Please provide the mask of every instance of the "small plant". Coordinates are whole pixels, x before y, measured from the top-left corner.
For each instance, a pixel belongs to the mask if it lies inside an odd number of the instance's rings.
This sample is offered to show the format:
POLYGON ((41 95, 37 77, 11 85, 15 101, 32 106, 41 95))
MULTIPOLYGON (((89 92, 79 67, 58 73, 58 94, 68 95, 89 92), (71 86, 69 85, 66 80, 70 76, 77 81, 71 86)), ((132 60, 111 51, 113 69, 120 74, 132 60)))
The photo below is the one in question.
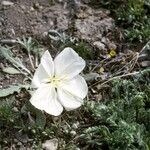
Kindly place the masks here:
POLYGON ((150 17, 149 13, 150 7, 150 1, 148 0, 110 0, 112 1, 107 0, 97 1, 99 0, 96 0, 88 2, 96 7, 100 8, 101 6, 105 8, 110 10, 112 13, 112 14, 117 21, 117 24, 121 26, 123 28, 123 32, 125 37, 127 41, 138 43, 138 42, 143 43, 147 42, 150 38, 150 17), (97 5, 94 5, 95 4, 97 5))
POLYGON ((61 33, 61 34, 54 30, 50 30, 48 33, 50 39, 54 42, 56 43, 53 45, 57 45, 56 47, 59 49, 63 50, 66 47, 70 47, 74 49, 79 55, 85 59, 93 59, 93 53, 90 49, 88 43, 87 43, 83 41, 77 41, 77 39, 71 37, 63 33, 61 33))
MULTIPOLYGON (((9 85, 8 87, 0 89, 0 149, 10 148, 14 144, 16 149, 21 149, 20 143, 23 145, 27 146, 31 149, 42 149, 44 141, 57 139, 58 143, 58 149, 63 150, 67 150, 82 149, 87 150, 91 149, 98 150, 106 150, 104 149, 113 150, 149 150, 150 148, 150 93, 150 69, 146 69, 132 74, 134 76, 123 76, 127 79, 118 79, 117 77, 111 78, 113 80, 106 80, 110 82, 102 82, 105 87, 106 91, 108 91, 106 96, 102 96, 103 100, 99 101, 94 97, 90 95, 96 91, 99 95, 98 87, 91 85, 89 97, 83 106, 76 111, 67 112, 65 111, 58 117, 54 117, 50 115, 46 114, 32 106, 29 102, 31 90, 29 88, 27 81, 31 78, 24 79, 24 85, 20 84, 16 85, 9 85), (90 100, 91 96, 92 100, 90 100)), ((26 65, 19 58, 13 54, 13 51, 7 47, 1 47, 1 56, 7 60, 14 67, 13 74, 18 73, 17 71, 26 72, 29 77, 30 73, 26 67, 26 65)), ((33 51, 32 39, 28 38, 21 41, 17 41, 28 55, 35 56, 32 54, 38 54, 37 57, 41 54, 40 51, 33 51)), ((82 98, 87 93, 86 88, 82 88, 81 83, 77 87, 67 88, 65 90, 72 90, 73 94, 72 97, 75 98, 75 93, 77 90, 79 94, 82 91, 82 95, 78 94, 82 98)), ((60 81, 52 74, 53 77, 41 81, 44 82, 53 84, 54 89, 60 81)), ((77 66, 81 66, 82 59, 75 52, 71 50, 77 59, 75 62, 77 66)), ((79 46, 78 49, 84 56, 84 50, 86 51, 84 43, 74 46, 79 46)), ((47 50, 46 52, 48 56, 40 61, 45 64, 49 63, 46 58, 50 58, 47 50)), ((12 69, 4 67, 5 73, 11 73, 12 69)), ((47 109, 47 101, 41 109, 45 108, 49 111, 51 109, 47 109)), ((39 107, 41 107, 41 99, 37 95, 35 102, 38 98, 40 103, 39 107)), ((75 69, 71 66, 69 69, 74 69, 69 73, 74 73, 75 69)), ((143 48, 149 51, 148 45, 143 48)), ((35 58, 31 57, 34 65, 35 58)), ((47 65, 42 65, 47 68, 44 70, 48 71, 47 65)), ((68 43, 66 41, 62 41, 64 45, 68 43)), ((72 99, 74 107, 76 101, 72 99)), ((67 80, 67 77, 63 83, 64 85, 67 80)), ((72 56, 70 51, 68 57, 72 56)), ((63 62, 62 61, 58 63, 58 66, 63 62)), ((48 68, 53 68, 51 64, 48 68)), ((77 75, 79 72, 81 70, 77 70, 77 75)), ((41 78, 45 78, 45 76, 40 76, 41 78)), ((49 91, 45 94, 49 95, 49 91)), ((63 69, 63 66, 58 68, 63 69)), ((37 78, 33 81, 38 81, 37 78)), ((69 82, 65 84, 68 86, 69 82)), ((67 103, 70 99, 69 96, 67 103)), ((68 69, 68 63, 66 65, 68 69)), ((63 76, 63 79, 67 76, 63 76)), ((78 84, 77 80, 75 83, 78 84)), ((100 92, 103 91, 101 88, 100 92)))
POLYGON ((150 130, 149 126, 150 122, 150 108, 148 104, 150 103, 149 92, 150 94, 150 87, 149 89, 150 82, 145 81, 145 77, 150 75, 149 69, 142 74, 135 77, 134 80, 114 80, 112 83, 112 94, 110 99, 103 102, 97 102, 95 101, 87 103, 87 108, 88 108, 87 112, 90 119, 89 127, 84 128, 83 132, 81 131, 79 140, 82 148, 86 146, 86 149, 93 149, 99 150, 97 149, 120 150, 126 150, 128 149, 133 150, 137 149, 144 150, 149 150, 150 146, 149 139, 150 141, 150 130))
POLYGON ((135 42, 139 41, 142 43, 146 42, 149 40, 150 36, 150 16, 148 12, 149 7, 145 7, 150 4, 144 0, 136 0, 138 1, 131 0, 127 0, 122 3, 119 8, 115 10, 117 19, 118 19, 118 23, 122 25, 125 30, 125 37, 130 41, 135 41, 135 42))

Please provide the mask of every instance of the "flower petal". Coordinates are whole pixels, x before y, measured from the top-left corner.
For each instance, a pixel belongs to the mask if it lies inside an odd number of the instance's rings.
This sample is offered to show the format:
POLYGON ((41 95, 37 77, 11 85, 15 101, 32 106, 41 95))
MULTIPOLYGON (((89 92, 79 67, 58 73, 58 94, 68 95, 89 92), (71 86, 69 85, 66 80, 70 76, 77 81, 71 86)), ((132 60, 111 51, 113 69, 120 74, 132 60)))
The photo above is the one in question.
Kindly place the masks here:
POLYGON ((64 107, 65 109, 69 111, 77 108, 81 106, 83 102, 83 99, 80 98, 73 95, 67 91, 64 90, 60 88, 57 88, 58 96, 58 98, 60 102, 64 107))
POLYGON ((48 74, 49 76, 53 76, 54 74, 54 63, 52 58, 48 50, 46 51, 45 52, 42 57, 41 59, 41 63, 43 66, 45 70, 48 74))
POLYGON ((47 50, 43 55, 41 59, 41 63, 40 64, 35 72, 32 82, 32 87, 34 88, 38 88, 44 79, 45 79, 54 75, 54 66, 52 58, 49 52, 47 50))
POLYGON ((31 98, 30 101, 32 105, 41 110, 43 110, 49 114, 56 116, 60 115, 62 113, 63 109, 62 105, 60 103, 57 99, 57 97, 56 92, 54 87, 49 84, 42 84, 35 92, 31 98))
POLYGON ((34 78, 33 76, 31 87, 33 88, 37 88, 40 87, 40 86, 44 79, 48 78, 49 76, 47 72, 45 70, 42 64, 40 64, 36 70, 34 74, 34 78))
POLYGON ((79 56, 72 48, 66 48, 55 58, 54 62, 55 68, 55 74, 56 76, 60 76, 66 78, 66 79, 70 79, 77 75, 84 69, 85 65, 85 61, 80 57, 79 56))
POLYGON ((88 88, 87 84, 85 80, 82 76, 78 75, 76 76, 70 80, 65 80, 61 83, 61 87, 62 89, 67 91, 73 95, 74 95, 81 98, 81 99, 85 98, 88 92, 88 88))

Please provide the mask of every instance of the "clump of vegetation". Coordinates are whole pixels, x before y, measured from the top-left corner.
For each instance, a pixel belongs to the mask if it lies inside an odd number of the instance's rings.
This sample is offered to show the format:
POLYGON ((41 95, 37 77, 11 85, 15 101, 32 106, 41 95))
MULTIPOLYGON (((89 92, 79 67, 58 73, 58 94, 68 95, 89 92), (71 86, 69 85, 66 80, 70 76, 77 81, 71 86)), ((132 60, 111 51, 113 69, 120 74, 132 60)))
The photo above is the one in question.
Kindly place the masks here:
POLYGON ((94 55, 92 51, 91 52, 91 47, 88 46, 90 45, 83 40, 78 41, 77 39, 70 36, 66 34, 62 33, 58 33, 58 32, 54 30, 50 30, 48 33, 50 39, 53 40, 53 44, 59 49, 62 50, 66 47, 70 47, 74 49, 79 55, 85 59, 93 59, 94 57, 94 55))
POLYGON ((107 0, 103 1, 95 0, 94 1, 90 1, 90 4, 95 6, 97 8, 101 7, 101 6, 107 9, 111 10, 112 13, 117 21, 117 22, 124 30, 123 32, 126 39, 131 42, 139 42, 143 43, 147 42, 150 38, 150 10, 150 4, 149 0, 120 0, 122 1, 116 0, 109 1, 107 0))
MULTIPOLYGON (((2 75, 10 74, 10 79, 12 76, 17 78, 19 74, 23 76, 23 84, 16 83, 16 85, 6 85, 6 87, 0 89, 0 149, 23 149, 23 147, 31 149, 43 149, 42 145, 46 140, 57 139, 58 141, 58 149, 63 150, 75 150, 80 149, 87 150, 91 149, 98 150, 150 150, 150 69, 146 69, 132 76, 121 76, 126 78, 124 79, 107 80, 104 76, 103 82, 99 82, 99 76, 105 72, 96 73, 97 77, 90 82, 90 79, 88 80, 90 85, 89 92, 89 97, 81 108, 76 111, 64 112, 61 116, 57 117, 51 116, 33 107, 29 102, 30 96, 33 91, 30 90, 28 85, 30 82, 33 73, 38 65, 38 63, 43 52, 43 47, 36 41, 31 38, 15 39, 15 44, 25 52, 20 55, 23 56, 28 56, 27 61, 18 56, 13 54, 12 47, 0 46, 0 58, 7 61, 8 65, 2 67, 2 75), (101 100, 99 100, 92 95, 95 91, 99 94, 104 89, 97 90, 96 84, 92 82, 96 80, 100 86, 106 85, 104 90, 107 95, 102 94, 101 100)), ((117 22, 123 29, 124 36, 128 41, 146 43, 150 37, 150 2, 147 0, 100 0, 82 0, 86 3, 90 4, 94 7, 101 7, 109 9, 114 13, 114 17, 117 18, 117 22)), ((82 57, 87 60, 99 61, 92 50, 89 43, 71 37, 63 33, 59 33, 52 29, 48 34, 52 45, 57 49, 62 50, 66 47, 71 47, 82 57)), ((110 65, 108 75, 109 79, 113 79, 109 73, 116 67, 110 65)), ((134 68, 138 60, 138 55, 135 61, 134 68)), ((122 65, 129 67, 124 62, 122 65)), ((125 72, 128 72, 135 69, 133 68, 130 71, 129 69, 125 72)), ((99 65, 96 61, 96 66, 99 67, 99 65)), ((112 61, 109 59, 104 59, 107 61, 112 61)), ((114 63, 118 65, 117 62, 114 63)))
POLYGON ((28 145, 33 148, 42 148, 42 143, 46 140, 57 138, 59 142, 59 149, 75 149, 79 148, 87 150, 93 148, 96 150, 101 149, 105 149, 112 150, 116 149, 120 150, 124 150, 128 149, 133 150, 137 149, 144 150, 149 150, 150 148, 150 104, 150 77, 150 70, 148 69, 136 75, 131 79, 117 79, 113 81, 109 95, 109 99, 105 99, 99 103, 97 100, 93 101, 87 101, 83 107, 77 111, 65 113, 60 117, 57 118, 49 116, 46 117, 42 112, 34 108, 28 103, 21 108, 18 112, 14 109, 15 105, 14 97, 11 105, 5 102, 5 105, 0 105, 0 115, 1 119, 0 126, 1 126, 0 130, 1 136, 0 140, 0 144, 2 148, 7 146, 11 144, 16 137, 16 139, 20 138, 21 143, 28 145), (22 141, 26 139, 26 143, 22 143, 25 141, 22 141), (20 133, 18 137, 18 132, 20 133), (26 137, 25 139, 21 137, 26 137))
MULTIPOLYGON (((92 105, 90 101, 89 107, 90 109, 90 116, 93 120, 93 124, 84 130, 80 137, 81 143, 85 146, 89 145, 87 149, 93 148, 96 149, 102 148, 100 149, 108 149, 112 150, 116 149, 120 150, 133 149, 149 150, 150 146, 150 130, 149 126, 150 120, 150 97, 149 99, 150 93, 150 87, 149 89, 150 82, 144 78, 144 73, 142 76, 138 76, 132 80, 116 80, 112 82, 112 93, 111 98, 100 103, 93 101, 92 105), (138 80, 138 85, 137 83, 138 80)), ((150 71, 149 74, 150 76, 150 71)))
POLYGON ((93 51, 92 53, 88 45, 88 44, 83 41, 76 43, 74 43, 70 41, 66 42, 63 46, 63 48, 66 47, 72 47, 79 55, 85 59, 93 59, 94 58, 93 53, 93 51))
POLYGON ((136 0, 138 1, 130 0, 125 0, 116 11, 116 17, 117 15, 118 23, 120 24, 124 27, 125 31, 124 30, 125 36, 129 41, 139 41, 142 43, 146 42, 149 40, 150 36, 150 22, 149 7, 150 3, 148 1, 144 0, 136 0))

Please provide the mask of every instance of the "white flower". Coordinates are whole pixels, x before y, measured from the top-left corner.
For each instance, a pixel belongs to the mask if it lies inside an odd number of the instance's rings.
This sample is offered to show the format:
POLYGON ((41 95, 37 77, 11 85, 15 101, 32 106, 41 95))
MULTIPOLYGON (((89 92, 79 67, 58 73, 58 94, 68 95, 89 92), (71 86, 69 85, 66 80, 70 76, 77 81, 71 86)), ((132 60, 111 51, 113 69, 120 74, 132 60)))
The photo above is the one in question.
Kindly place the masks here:
POLYGON ((71 48, 65 48, 53 61, 51 56, 49 52, 47 51, 44 53, 41 59, 41 62, 34 75, 32 82, 32 87, 37 88, 37 89, 31 98, 30 101, 32 105, 41 110, 43 110, 49 114, 56 116, 60 115, 62 112, 64 107, 67 111, 75 109, 81 106, 83 102, 83 100, 86 96, 88 91, 88 88, 86 83, 83 77, 82 77, 78 74, 84 69, 85 65, 85 61, 71 48))

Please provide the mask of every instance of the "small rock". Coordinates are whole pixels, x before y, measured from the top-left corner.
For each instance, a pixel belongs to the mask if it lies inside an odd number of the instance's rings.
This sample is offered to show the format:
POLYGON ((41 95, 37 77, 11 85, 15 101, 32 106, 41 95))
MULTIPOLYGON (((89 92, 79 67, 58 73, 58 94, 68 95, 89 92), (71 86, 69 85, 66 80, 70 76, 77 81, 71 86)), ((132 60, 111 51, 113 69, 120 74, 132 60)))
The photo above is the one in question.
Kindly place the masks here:
POLYGON ((14 107, 13 110, 14 112, 18 112, 19 111, 17 107, 14 107))
POLYGON ((105 45, 99 41, 97 41, 92 44, 100 50, 105 50, 105 45))
POLYGON ((32 7, 30 7, 30 11, 34 11, 35 9, 32 7))
POLYGON ((2 1, 1 4, 5 6, 10 6, 14 4, 13 2, 7 1, 2 1))
POLYGON ((109 44, 110 42, 110 40, 108 38, 104 37, 101 39, 101 42, 105 44, 106 46, 108 42, 109 44))
POLYGON ((79 122, 77 122, 73 124, 72 127, 72 128, 77 129, 79 126, 79 122))
POLYGON ((43 8, 39 3, 35 3, 34 6, 35 9, 42 9, 43 8))
POLYGON ((73 130, 69 133, 73 136, 75 136, 77 134, 76 131, 73 130))
POLYGON ((18 142, 17 145, 20 146, 23 144, 20 142, 18 142))
POLYGON ((54 138, 54 139, 44 141, 46 142, 42 144, 42 148, 48 150, 57 150, 58 146, 58 139, 54 138))
POLYGON ((102 97, 101 93, 97 94, 96 97, 97 101, 101 101, 103 97, 102 97))
POLYGON ((101 40, 101 42, 105 44, 109 49, 109 50, 114 49, 112 50, 116 50, 117 47, 116 44, 111 41, 107 38, 103 37, 101 40))
POLYGON ((117 46, 113 43, 108 43, 108 48, 111 50, 116 50, 117 46))
POLYGON ((20 7, 23 9, 21 10, 26 10, 26 7, 24 5, 20 5, 20 7))
POLYGON ((100 77, 98 73, 90 72, 92 73, 84 74, 84 77, 86 81, 90 81, 95 80, 100 77))
POLYGON ((149 67, 150 65, 150 61, 143 61, 142 63, 141 61, 141 66, 144 67, 149 67))

